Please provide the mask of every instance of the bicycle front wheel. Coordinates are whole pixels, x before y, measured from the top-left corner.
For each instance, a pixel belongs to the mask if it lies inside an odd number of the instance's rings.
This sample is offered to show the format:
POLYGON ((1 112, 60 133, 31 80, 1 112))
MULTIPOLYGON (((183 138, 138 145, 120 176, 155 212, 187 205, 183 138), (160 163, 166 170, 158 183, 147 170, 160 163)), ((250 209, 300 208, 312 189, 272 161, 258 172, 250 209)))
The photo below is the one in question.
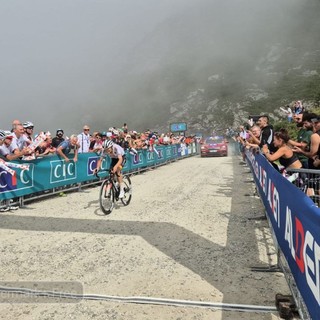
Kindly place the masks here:
POLYGON ((102 184, 100 188, 100 195, 99 197, 100 207, 103 213, 107 215, 111 213, 114 207, 114 203, 115 197, 113 188, 109 186, 109 187, 107 186, 111 183, 107 180, 105 180, 102 184))
POLYGON ((124 206, 130 205, 128 204, 130 203, 132 196, 132 188, 131 181, 129 177, 130 176, 125 175, 124 177, 123 175, 124 192, 124 197, 120 199, 124 206))

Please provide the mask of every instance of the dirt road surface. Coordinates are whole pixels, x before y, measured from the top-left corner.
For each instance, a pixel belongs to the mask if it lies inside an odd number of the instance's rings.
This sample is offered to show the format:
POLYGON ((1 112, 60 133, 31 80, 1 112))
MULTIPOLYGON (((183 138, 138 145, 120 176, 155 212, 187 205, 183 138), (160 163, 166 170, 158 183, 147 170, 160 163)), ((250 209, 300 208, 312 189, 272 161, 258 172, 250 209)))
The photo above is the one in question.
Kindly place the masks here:
MULTIPOLYGON (((55 282, 62 282, 61 291, 107 296, 124 297, 162 298, 171 301, 195 301, 197 305, 206 302, 228 304, 239 304, 275 307, 275 293, 290 293, 282 273, 259 273, 251 271, 251 266, 275 264, 276 257, 272 239, 266 220, 259 219, 264 213, 259 199, 254 196, 254 187, 249 169, 241 163, 238 156, 218 158, 201 158, 197 156, 175 162, 141 174, 132 176, 133 196, 131 204, 124 208, 121 204, 108 216, 103 215, 99 208, 98 195, 99 187, 86 188, 83 192, 68 193, 66 197, 57 196, 28 204, 17 211, 7 212, 0 215, 1 240, 1 271, 0 280, 17 287, 24 287, 26 282, 39 283, 36 289, 49 291, 51 282, 54 291, 58 290, 55 286, 55 282)), ((32 320, 37 319, 164 319, 168 320, 237 319, 271 320, 279 318, 277 312, 241 312, 215 308, 146 304, 111 301, 76 300, 27 297, 17 294, 0 294, 0 319, 32 320)))

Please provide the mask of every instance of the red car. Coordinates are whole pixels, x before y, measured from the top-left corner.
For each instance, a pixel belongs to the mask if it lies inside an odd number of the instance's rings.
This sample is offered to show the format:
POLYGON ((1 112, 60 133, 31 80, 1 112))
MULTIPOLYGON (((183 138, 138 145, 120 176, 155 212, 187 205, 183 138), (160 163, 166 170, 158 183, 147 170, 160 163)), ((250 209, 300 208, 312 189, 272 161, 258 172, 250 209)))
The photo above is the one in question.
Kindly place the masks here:
POLYGON ((210 156, 227 156, 228 154, 228 149, 227 140, 222 137, 218 136, 214 136, 216 137, 209 137, 205 138, 203 142, 201 144, 200 153, 201 157, 210 156))

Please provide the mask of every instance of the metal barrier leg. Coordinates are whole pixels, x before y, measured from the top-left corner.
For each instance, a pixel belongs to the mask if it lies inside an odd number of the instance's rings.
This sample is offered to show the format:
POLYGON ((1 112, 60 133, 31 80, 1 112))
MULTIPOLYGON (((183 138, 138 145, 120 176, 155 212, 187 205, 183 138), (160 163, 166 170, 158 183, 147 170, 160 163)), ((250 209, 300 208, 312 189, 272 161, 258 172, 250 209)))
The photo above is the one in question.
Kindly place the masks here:
POLYGON ((293 319, 294 316, 298 316, 298 310, 295 303, 294 299, 292 295, 283 295, 279 293, 277 293, 275 297, 275 303, 280 316, 283 319, 293 319))
POLYGON ((24 197, 22 196, 23 197, 19 197, 19 207, 24 207, 24 197))

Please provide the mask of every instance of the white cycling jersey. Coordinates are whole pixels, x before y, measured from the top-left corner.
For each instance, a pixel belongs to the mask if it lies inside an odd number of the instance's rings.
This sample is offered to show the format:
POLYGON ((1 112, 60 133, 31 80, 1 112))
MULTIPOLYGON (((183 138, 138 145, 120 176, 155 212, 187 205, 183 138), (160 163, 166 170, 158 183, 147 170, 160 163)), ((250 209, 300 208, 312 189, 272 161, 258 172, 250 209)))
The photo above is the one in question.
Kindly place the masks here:
POLYGON ((106 149, 102 149, 100 153, 100 157, 104 157, 104 158, 108 156, 113 159, 118 159, 119 157, 119 155, 124 156, 125 154, 124 149, 120 146, 116 144, 114 144, 112 148, 112 150, 113 150, 111 154, 109 154, 104 150, 106 149))

